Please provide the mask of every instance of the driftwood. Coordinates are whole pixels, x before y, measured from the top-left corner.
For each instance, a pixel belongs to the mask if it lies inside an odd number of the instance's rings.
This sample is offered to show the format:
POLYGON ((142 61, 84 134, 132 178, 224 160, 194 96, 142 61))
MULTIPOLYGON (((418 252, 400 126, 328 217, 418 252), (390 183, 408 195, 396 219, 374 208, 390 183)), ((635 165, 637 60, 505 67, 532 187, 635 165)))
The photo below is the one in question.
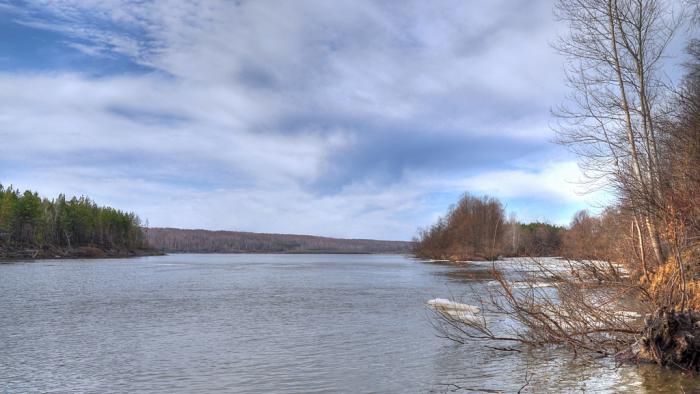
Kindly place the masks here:
POLYGON ((655 363, 663 366, 674 367, 687 371, 700 372, 700 312, 696 311, 676 312, 672 310, 660 309, 645 319, 645 325, 640 339, 629 348, 616 356, 619 361, 625 361, 655 363))

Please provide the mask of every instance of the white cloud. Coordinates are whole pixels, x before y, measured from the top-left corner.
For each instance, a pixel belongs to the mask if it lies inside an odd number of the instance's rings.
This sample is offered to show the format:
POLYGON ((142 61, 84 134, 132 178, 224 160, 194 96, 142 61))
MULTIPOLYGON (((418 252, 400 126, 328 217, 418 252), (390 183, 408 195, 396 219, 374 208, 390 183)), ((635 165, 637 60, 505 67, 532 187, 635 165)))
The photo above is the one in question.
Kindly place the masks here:
MULTIPOLYGON (((546 149, 551 133, 546 127, 549 107, 561 98, 560 62, 548 45, 555 29, 548 2, 409 2, 399 7, 368 1, 231 2, 227 1, 152 2, 68 1, 36 3, 24 9, 13 8, 12 18, 23 26, 56 32, 59 40, 89 56, 109 59, 121 57, 154 71, 117 73, 97 78, 84 71, 0 72, 0 169, 0 180, 52 196, 60 192, 91 195, 99 202, 135 211, 155 225, 307 233, 353 237, 410 238, 417 225, 425 225, 450 204, 434 195, 456 196, 463 191, 487 193, 506 199, 558 200, 567 205, 584 202, 567 182, 576 172, 569 161, 535 164, 533 168, 517 163, 524 153, 516 148, 522 142, 546 149), (459 158, 428 161, 396 154, 439 156, 443 151, 415 153, 415 141, 447 141, 477 140, 500 137, 501 162, 475 163, 491 170, 474 176, 474 168, 458 168, 459 158), (377 145, 382 157, 364 156, 357 148, 377 145), (334 188, 317 187, 319 183, 334 184, 334 188), (348 179, 334 179, 341 172, 348 179)), ((465 143, 463 156, 480 154, 465 143)))
POLYGON ((580 171, 575 161, 547 163, 544 167, 535 170, 521 169, 489 171, 477 174, 462 181, 465 189, 496 195, 505 198, 517 198, 532 197, 569 202, 579 202, 585 199, 581 185, 582 179, 580 171))
POLYGON ((22 160, 26 163, 32 159, 55 155, 85 155, 110 153, 116 155, 159 155, 179 158, 183 164, 205 160, 220 169, 230 168, 249 177, 272 179, 289 177, 307 181, 315 179, 328 155, 348 142, 341 131, 321 133, 311 130, 295 135, 286 134, 281 130, 268 130, 259 134, 249 127, 258 120, 272 115, 267 107, 261 108, 241 97, 235 90, 203 88, 199 86, 169 81, 158 77, 121 77, 93 80, 74 75, 0 75, 0 101, 3 110, 0 119, 0 131, 8 142, 0 147, 3 158, 22 160))

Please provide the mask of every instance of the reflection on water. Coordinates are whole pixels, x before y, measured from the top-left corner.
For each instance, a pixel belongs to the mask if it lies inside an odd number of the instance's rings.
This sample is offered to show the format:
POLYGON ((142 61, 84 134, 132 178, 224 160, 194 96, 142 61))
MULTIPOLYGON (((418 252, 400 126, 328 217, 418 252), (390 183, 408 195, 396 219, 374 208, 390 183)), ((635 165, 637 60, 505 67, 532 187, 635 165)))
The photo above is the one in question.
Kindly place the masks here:
POLYGON ((0 264, 0 392, 242 392, 447 392, 461 387, 479 391, 514 392, 524 385, 536 392, 578 391, 595 392, 691 392, 698 382, 674 372, 651 367, 615 367, 608 359, 588 364, 557 351, 496 353, 477 344, 459 345, 437 337, 423 305, 426 300, 458 293, 464 300, 491 280, 483 263, 461 268, 424 263, 398 256, 306 255, 174 255, 123 260, 80 260, 0 264))

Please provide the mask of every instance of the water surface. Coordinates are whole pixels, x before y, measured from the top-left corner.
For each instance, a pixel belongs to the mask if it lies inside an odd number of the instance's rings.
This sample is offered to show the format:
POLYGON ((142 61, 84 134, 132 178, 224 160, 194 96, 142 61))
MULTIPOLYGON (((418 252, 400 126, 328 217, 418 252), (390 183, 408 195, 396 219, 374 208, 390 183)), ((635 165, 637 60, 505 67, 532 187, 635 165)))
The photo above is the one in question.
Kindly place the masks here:
POLYGON ((459 345, 436 336, 423 304, 430 298, 457 295, 468 300, 470 292, 483 290, 487 282, 484 265, 461 268, 421 262, 400 256, 356 255, 183 255, 129 259, 40 261, 0 264, 0 392, 104 392, 197 393, 220 392, 256 393, 263 392, 299 393, 344 392, 445 392, 462 388, 480 391, 516 391, 529 380, 527 388, 539 392, 679 392, 691 392, 697 382, 680 374, 656 368, 615 367, 611 362, 583 363, 562 352, 512 353, 495 352, 477 344, 459 345))

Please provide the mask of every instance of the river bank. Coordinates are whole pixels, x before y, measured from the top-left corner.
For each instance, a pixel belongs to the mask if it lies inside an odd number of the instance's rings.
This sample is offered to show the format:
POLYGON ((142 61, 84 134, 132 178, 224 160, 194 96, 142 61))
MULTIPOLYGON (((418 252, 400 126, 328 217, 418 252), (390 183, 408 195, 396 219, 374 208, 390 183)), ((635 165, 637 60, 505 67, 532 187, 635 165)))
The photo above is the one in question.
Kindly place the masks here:
POLYGON ((84 246, 72 248, 45 247, 43 248, 9 248, 0 246, 0 261, 7 260, 18 260, 61 259, 88 259, 111 258, 141 257, 148 256, 159 256, 166 254, 162 252, 154 249, 106 249, 90 246, 84 246))

